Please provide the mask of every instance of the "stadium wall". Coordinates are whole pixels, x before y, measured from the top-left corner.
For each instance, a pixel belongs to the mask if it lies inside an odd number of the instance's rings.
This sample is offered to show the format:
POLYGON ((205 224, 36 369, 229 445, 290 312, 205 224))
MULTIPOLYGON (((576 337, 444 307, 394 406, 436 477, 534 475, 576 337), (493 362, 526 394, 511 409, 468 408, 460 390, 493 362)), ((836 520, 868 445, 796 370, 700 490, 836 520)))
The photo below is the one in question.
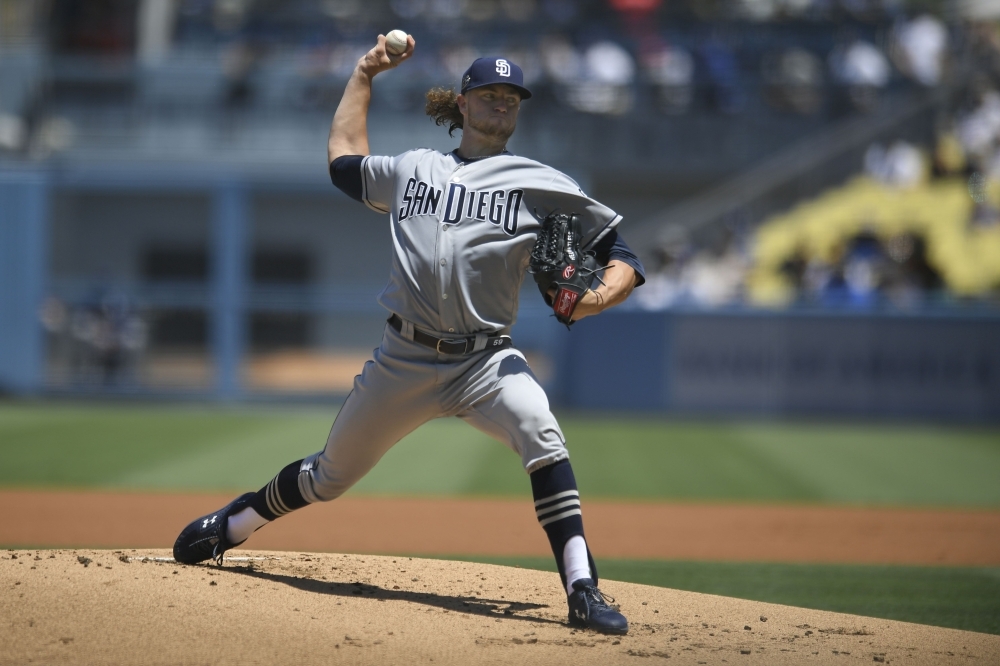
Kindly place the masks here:
POLYGON ((993 314, 910 314, 826 312, 625 312, 612 312, 580 323, 562 337, 553 395, 558 403, 571 408, 661 411, 688 414, 718 414, 893 417, 978 421, 1000 421, 1000 316, 993 314))

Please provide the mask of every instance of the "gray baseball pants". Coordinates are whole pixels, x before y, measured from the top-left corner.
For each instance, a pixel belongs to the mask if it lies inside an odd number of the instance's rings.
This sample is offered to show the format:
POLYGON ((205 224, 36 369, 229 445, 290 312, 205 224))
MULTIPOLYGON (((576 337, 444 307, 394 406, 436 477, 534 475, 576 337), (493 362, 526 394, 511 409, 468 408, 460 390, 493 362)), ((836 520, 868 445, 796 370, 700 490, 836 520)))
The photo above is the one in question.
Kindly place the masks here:
POLYGON ((381 345, 356 378, 353 389, 336 418, 323 451, 304 459, 298 478, 301 494, 307 502, 330 501, 340 496, 367 473, 393 445, 421 425, 434 418, 456 416, 519 453, 527 473, 568 457, 564 438, 546 396, 520 351, 512 348, 461 355, 441 354, 412 340, 412 325, 404 323, 401 333, 387 324, 381 345))

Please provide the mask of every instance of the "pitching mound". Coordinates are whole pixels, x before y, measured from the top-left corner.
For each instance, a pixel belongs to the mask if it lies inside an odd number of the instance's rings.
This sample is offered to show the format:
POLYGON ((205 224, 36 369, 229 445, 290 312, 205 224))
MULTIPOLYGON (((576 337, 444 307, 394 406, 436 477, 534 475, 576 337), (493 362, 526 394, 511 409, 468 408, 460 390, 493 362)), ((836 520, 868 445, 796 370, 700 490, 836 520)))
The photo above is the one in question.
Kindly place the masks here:
POLYGON ((565 602, 556 574, 480 564, 396 557, 235 551, 225 567, 176 565, 165 551, 6 551, 0 554, 1 664, 380 664, 647 664, 669 659, 670 664, 730 664, 875 663, 944 665, 1000 663, 1000 637, 609 581, 601 582, 602 590, 615 597, 632 624, 628 637, 608 637, 567 627, 565 602))

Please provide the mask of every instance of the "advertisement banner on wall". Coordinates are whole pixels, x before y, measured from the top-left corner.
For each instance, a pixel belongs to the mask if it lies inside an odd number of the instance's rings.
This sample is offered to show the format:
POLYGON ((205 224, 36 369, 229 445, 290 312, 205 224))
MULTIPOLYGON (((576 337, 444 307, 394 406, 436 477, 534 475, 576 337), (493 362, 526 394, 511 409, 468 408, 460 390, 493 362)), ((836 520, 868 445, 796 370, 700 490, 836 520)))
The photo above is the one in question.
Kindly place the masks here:
POLYGON ((1000 420, 1000 317, 758 313, 668 313, 620 312, 583 321, 565 338, 571 347, 559 364, 558 397, 564 406, 626 410, 653 410, 677 413, 731 413, 735 414, 897 416, 969 420, 1000 420), (613 391, 594 390, 595 386, 615 386, 613 391))

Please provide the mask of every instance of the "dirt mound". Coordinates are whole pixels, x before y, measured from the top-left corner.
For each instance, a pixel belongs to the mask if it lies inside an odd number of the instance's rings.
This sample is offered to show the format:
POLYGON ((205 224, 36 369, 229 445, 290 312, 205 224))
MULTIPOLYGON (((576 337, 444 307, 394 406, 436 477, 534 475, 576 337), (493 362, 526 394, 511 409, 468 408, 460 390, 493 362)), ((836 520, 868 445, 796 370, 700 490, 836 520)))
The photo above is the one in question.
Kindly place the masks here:
POLYGON ((1000 637, 609 581, 602 582, 602 589, 616 598, 633 627, 627 637, 608 637, 567 627, 565 602, 556 574, 489 565, 413 558, 253 551, 234 553, 224 567, 176 565, 167 551, 59 551, 3 551, 0 555, 1 664, 332 664, 583 664, 652 663, 667 659, 672 664, 790 664, 813 663, 1000 664, 1000 637))

